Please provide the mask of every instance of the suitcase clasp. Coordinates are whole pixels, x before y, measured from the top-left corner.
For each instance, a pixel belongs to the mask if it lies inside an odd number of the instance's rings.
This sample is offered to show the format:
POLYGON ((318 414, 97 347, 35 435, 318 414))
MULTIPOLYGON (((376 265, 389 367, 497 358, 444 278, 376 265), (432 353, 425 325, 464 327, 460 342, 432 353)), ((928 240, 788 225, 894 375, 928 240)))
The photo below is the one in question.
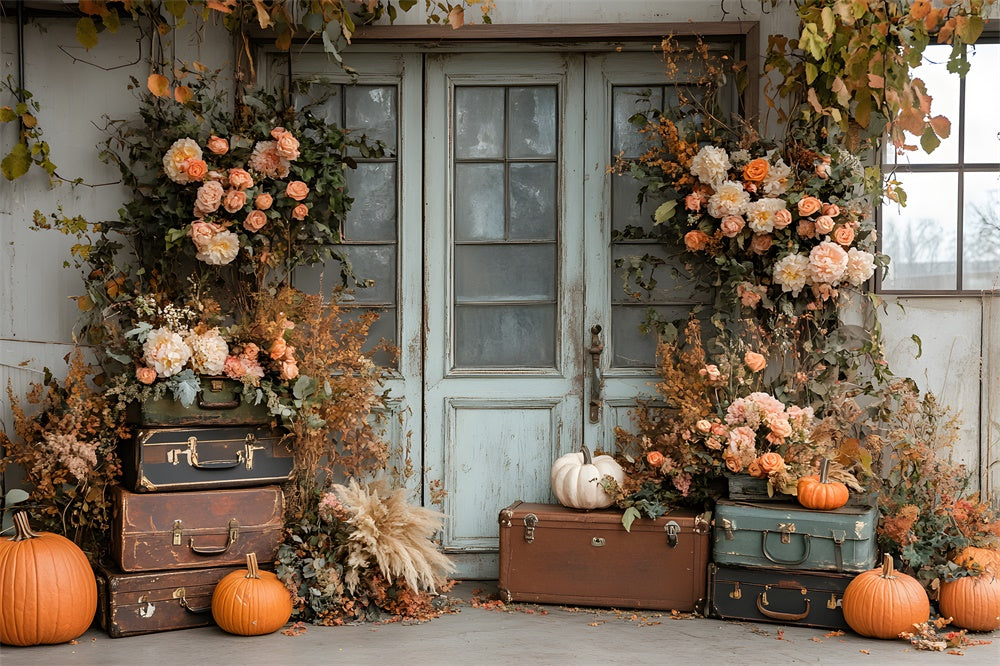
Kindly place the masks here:
POLYGON ((538 516, 532 513, 528 513, 523 520, 525 527, 524 536, 524 540, 529 543, 533 542, 534 538, 534 529, 538 522, 538 516))
POLYGON ((796 532, 796 527, 794 523, 778 523, 778 529, 781 535, 780 538, 782 544, 789 544, 791 534, 796 532))
POLYGON ((729 593, 729 597, 737 600, 741 599, 742 595, 741 585, 738 581, 733 583, 733 590, 729 593))
POLYGON ((246 435, 245 439, 244 450, 245 466, 248 471, 252 470, 253 466, 254 451, 259 450, 263 450, 265 446, 255 446, 256 440, 255 434, 251 432, 246 435))
POLYGON ((667 542, 670 548, 676 547, 678 542, 678 535, 680 531, 680 527, 678 523, 674 521, 668 521, 664 527, 667 535, 667 542))
POLYGON ((733 524, 731 520, 724 518, 722 521, 722 526, 725 532, 726 538, 728 540, 734 540, 735 536, 734 535, 733 524))
POLYGON ((182 542, 182 520, 175 520, 173 524, 172 531, 172 544, 175 546, 180 546, 182 542))
POLYGON ((832 592, 830 598, 826 604, 828 609, 832 610, 836 610, 839 604, 835 594, 832 592))
POLYGON ((597 547, 603 547, 605 544, 605 539, 602 537, 593 537, 591 543, 592 546, 597 547))
POLYGON ((177 599, 180 606, 190 613, 199 614, 206 613, 211 611, 211 605, 199 608, 194 608, 191 606, 186 598, 186 590, 183 586, 174 590, 172 594, 172 598, 177 599))

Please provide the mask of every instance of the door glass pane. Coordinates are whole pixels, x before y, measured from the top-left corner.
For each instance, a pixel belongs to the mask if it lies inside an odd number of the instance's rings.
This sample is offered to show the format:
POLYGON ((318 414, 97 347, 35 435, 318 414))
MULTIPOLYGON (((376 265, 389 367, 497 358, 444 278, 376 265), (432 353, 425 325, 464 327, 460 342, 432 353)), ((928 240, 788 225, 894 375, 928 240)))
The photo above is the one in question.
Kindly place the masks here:
MULTIPOLYGON (((612 360, 614 368, 646 368, 651 366, 650 359, 655 359, 657 339, 654 333, 644 333, 639 329, 647 319, 648 305, 613 305, 612 310, 612 326, 611 337, 613 342, 614 356, 612 360)), ((654 308, 660 318, 666 321, 685 320, 690 316, 693 306, 677 305, 679 306, 658 306, 654 308)))
POLYGON ((512 367, 545 368, 555 366, 555 308, 548 305, 459 305, 455 307, 456 317, 456 366, 461 367, 512 367))
MULTIPOLYGON (((997 74, 1000 70, 1000 44, 996 44, 996 34, 992 36, 993 43, 989 43, 989 38, 984 36, 980 43, 969 49, 971 68, 966 77, 966 90, 965 111, 966 115, 965 152, 965 162, 1000 164, 1000 114, 997 110, 1000 106, 1000 88, 997 84, 997 74)), ((934 98, 935 114, 938 99, 934 98)))
POLYGON ((386 145, 386 149, 394 152, 396 148, 396 122, 397 116, 396 87, 387 85, 379 86, 357 85, 353 86, 345 86, 345 127, 350 130, 364 132, 371 140, 382 140, 386 145))
POLYGON ((954 290, 957 284, 957 213, 958 173, 905 173, 897 172, 896 176, 908 196, 905 208, 894 204, 882 206, 882 250, 891 257, 889 272, 882 284, 884 290, 954 290))
POLYGON ((395 302, 396 288, 396 244, 383 244, 381 245, 345 245, 341 250, 342 254, 351 262, 359 279, 370 282, 370 286, 354 289, 355 300, 360 303, 371 304, 390 304, 395 302))
POLYGON ((498 158, 504 156, 504 105, 505 89, 501 87, 457 87, 455 91, 455 157, 460 158, 498 158))
POLYGON ((508 93, 510 133, 509 146, 509 157, 554 157, 556 148, 556 88, 535 86, 522 88, 510 88, 508 93))
POLYGON ((486 240, 502 241, 505 237, 504 174, 504 165, 500 163, 469 163, 456 165, 455 186, 455 233, 457 241, 486 240))
POLYGON ((458 245, 455 250, 455 290, 457 302, 482 301, 525 301, 556 300, 555 274, 556 248, 554 243, 535 245, 510 244, 506 245, 458 245))
POLYGON ((556 229, 557 177, 555 163, 511 163, 510 168, 510 235, 512 239, 527 240, 554 240, 556 229))
POLYGON ((975 290, 980 289, 1000 289, 1000 173, 970 173, 965 174, 964 193, 963 238, 963 289, 975 290))
POLYGON ((658 206, 662 203, 662 198, 647 197, 640 206, 638 202, 638 196, 643 183, 627 174, 611 176, 612 217, 613 229, 632 238, 648 237, 653 228, 653 214, 658 206))
POLYGON ((613 102, 612 157, 623 153, 625 157, 635 157, 642 154, 648 149, 646 139, 629 120, 635 113, 648 111, 651 107, 662 108, 662 87, 656 86, 615 86, 613 92, 613 102))
POLYGON ((346 176, 348 193, 354 200, 347 216, 344 230, 345 240, 352 241, 373 241, 394 242, 396 238, 396 175, 394 162, 359 163, 357 169, 348 169, 346 176))

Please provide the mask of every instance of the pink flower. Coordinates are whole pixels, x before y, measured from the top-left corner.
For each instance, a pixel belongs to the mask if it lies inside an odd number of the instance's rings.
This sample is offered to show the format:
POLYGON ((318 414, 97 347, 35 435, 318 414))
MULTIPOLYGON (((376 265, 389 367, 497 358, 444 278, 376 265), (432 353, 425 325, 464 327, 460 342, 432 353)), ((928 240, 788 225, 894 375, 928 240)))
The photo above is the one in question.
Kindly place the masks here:
POLYGON ((700 212, 703 199, 700 195, 694 193, 690 193, 685 198, 685 207, 688 211, 695 212, 700 212))
POLYGON ((815 172, 818 177, 824 180, 830 177, 830 164, 823 162, 820 163, 815 166, 815 172))
POLYGON ((282 362, 279 374, 279 378, 286 381, 288 380, 295 379, 299 373, 296 362, 294 360, 290 361, 284 361, 282 362))
POLYGON ((273 342, 269 351, 269 354, 272 359, 277 360, 284 357, 287 345, 283 337, 278 337, 273 342))
POLYGON ((230 379, 241 379, 247 372, 246 367, 242 358, 234 356, 227 356, 224 366, 224 372, 230 379))
POLYGON ((291 215, 293 219, 301 221, 305 219, 309 211, 308 207, 304 204, 299 204, 292 210, 291 215))
POLYGON ((788 420, 779 415, 771 414, 765 418, 765 423, 773 434, 777 437, 784 439, 792 434, 792 428, 788 420))
POLYGON ((800 237, 808 239, 816 236, 816 230, 815 223, 806 219, 801 219, 798 224, 797 232, 800 237))
POLYGON ((288 131, 282 126, 275 126, 270 132, 270 136, 275 139, 277 139, 288 131))
POLYGON ((783 208, 776 211, 774 215, 774 228, 779 229, 783 229, 787 227, 791 224, 792 220, 791 212, 784 208, 783 208))
POLYGON ((213 238, 219 233, 223 231, 223 227, 215 223, 195 221, 191 224, 188 233, 196 247, 200 250, 208 245, 213 238))
POLYGON ((713 364, 709 364, 699 370, 699 375, 706 377, 710 381, 718 381, 722 376, 717 366, 713 364))
POLYGON ((157 379, 157 373, 155 369, 147 366, 141 366, 136 369, 135 375, 138 381, 143 384, 148 385, 152 384, 157 379))
POLYGON ((822 202, 815 197, 807 196, 801 199, 798 203, 798 211, 800 216, 807 217, 821 210, 822 206, 822 202))
POLYGON ((739 234, 739 232, 745 227, 745 221, 741 216, 735 215, 728 215, 722 218, 720 228, 725 237, 732 238, 739 234))
POLYGON ((751 371, 756 372, 762 371, 766 366, 766 360, 764 356, 758 353, 751 351, 746 351, 744 358, 744 362, 751 371))
POLYGON ((756 254, 761 255, 767 252, 771 248, 773 241, 773 235, 769 234, 756 234, 751 238, 750 251, 756 254))
POLYGON ((208 150, 214 154, 219 155, 225 154, 229 149, 229 144, 227 139, 219 137, 213 134, 210 138, 207 144, 208 150))
POLYGON ((696 229, 688 232, 685 234, 684 239, 685 246, 687 250, 692 252, 704 250, 711 239, 708 235, 701 231, 696 229))
POLYGON ((215 212, 220 206, 224 192, 223 186, 218 181, 210 181, 205 183, 198 188, 195 206, 195 216, 202 217, 209 213, 215 212))
POLYGON ((286 187, 285 194, 290 198, 297 201, 301 201, 305 199, 309 192, 309 187, 305 182, 296 180, 297 181, 290 181, 286 187))
POLYGON ((839 207, 835 204, 829 203, 824 203, 822 209, 822 214, 835 218, 840 215, 840 211, 839 207))
POLYGON ((695 425, 695 429, 702 434, 707 434, 711 431, 712 425, 710 422, 704 419, 698 420, 695 425))
POLYGON ((248 232, 255 233, 259 231, 266 225, 268 221, 265 213, 259 210, 252 210, 247 216, 243 222, 243 226, 248 232))
POLYGON ((744 282, 737 285, 737 294, 739 297, 743 306, 749 308, 754 308, 760 303, 761 297, 761 293, 750 283, 744 282))
POLYGON ((809 269, 811 280, 816 283, 836 284, 844 274, 848 263, 848 254, 838 245, 829 241, 824 241, 812 249, 809 256, 809 269))
POLYGON ((246 203, 246 191, 231 189, 225 193, 222 206, 230 213, 235 213, 242 209, 246 203))
POLYGON ((712 423, 711 427, 711 431, 712 435, 717 436, 725 436, 728 434, 728 430, 723 424, 719 423, 712 423))
POLYGON ((259 210, 267 210, 273 205, 273 196, 267 193, 259 193, 254 200, 254 206, 259 210))
POLYGON ((241 168, 233 168, 229 170, 228 178, 230 187, 239 190, 244 190, 254 186, 254 182, 252 176, 245 170, 241 168))
POLYGON ((259 354, 260 350, 257 344, 251 343, 247 343, 243 348, 241 355, 242 358, 250 360, 256 360, 259 354))
POLYGON ((830 216, 822 215, 815 220, 815 230, 820 234, 828 234, 835 228, 835 222, 830 216))
POLYGON ((832 237, 835 242, 845 247, 850 246, 853 241, 854 241, 855 235, 854 229, 848 225, 840 225, 833 232, 832 237))
POLYGON ((753 430, 746 426, 740 426, 729 431, 728 442, 730 450, 734 453, 753 451, 755 447, 755 442, 756 436, 753 430))

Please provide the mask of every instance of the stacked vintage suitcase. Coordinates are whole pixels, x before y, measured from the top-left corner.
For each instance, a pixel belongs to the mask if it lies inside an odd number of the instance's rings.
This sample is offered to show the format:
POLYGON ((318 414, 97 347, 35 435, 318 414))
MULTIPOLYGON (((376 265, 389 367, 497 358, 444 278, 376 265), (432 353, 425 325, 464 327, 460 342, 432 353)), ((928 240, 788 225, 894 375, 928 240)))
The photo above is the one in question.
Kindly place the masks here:
POLYGON ((241 403, 230 379, 205 379, 196 405, 186 408, 169 399, 149 401, 130 414, 134 435, 131 441, 123 442, 119 453, 123 463, 123 485, 114 490, 114 512, 111 539, 113 564, 97 566, 100 623, 112 638, 212 624, 211 597, 215 586, 224 575, 244 566, 247 553, 255 552, 261 562, 273 561, 283 530, 283 496, 279 484, 290 478, 294 460, 283 430, 273 427, 266 409, 241 403))
POLYGON ((845 506, 831 511, 812 511, 794 503, 738 500, 731 492, 730 499, 717 501, 714 523, 713 564, 709 565, 709 613, 723 619, 738 619, 845 630, 849 628, 843 618, 842 607, 843 592, 857 574, 875 567, 877 557, 875 531, 879 514, 873 506, 845 506))

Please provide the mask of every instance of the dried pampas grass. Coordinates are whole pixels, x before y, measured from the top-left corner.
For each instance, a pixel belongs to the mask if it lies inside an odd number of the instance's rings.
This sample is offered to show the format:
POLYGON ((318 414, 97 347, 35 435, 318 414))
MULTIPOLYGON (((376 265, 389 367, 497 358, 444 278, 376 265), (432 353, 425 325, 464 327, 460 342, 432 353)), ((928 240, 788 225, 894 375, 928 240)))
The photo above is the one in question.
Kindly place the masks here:
POLYGON ((373 560, 390 583, 401 577, 413 591, 426 590, 433 592, 455 568, 449 558, 439 551, 431 536, 441 527, 443 514, 426 508, 411 505, 406 501, 406 489, 389 490, 385 483, 375 483, 363 488, 353 478, 348 485, 333 485, 333 491, 348 513, 347 523, 354 528, 348 544, 349 552, 344 579, 352 593, 360 582, 360 571, 369 567, 373 560))

